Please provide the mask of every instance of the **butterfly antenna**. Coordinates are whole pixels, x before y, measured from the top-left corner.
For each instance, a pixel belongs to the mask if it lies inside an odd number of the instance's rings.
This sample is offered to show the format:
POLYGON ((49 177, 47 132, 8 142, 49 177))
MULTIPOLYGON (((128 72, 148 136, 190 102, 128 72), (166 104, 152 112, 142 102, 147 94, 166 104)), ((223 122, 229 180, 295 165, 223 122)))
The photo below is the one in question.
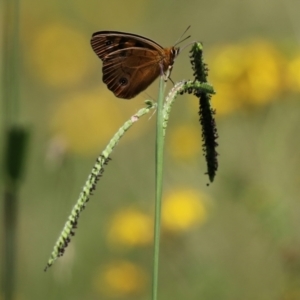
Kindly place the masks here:
MULTIPOLYGON (((189 43, 181 48, 180 49, 179 53, 180 53, 186 48, 191 45, 195 43, 197 41, 192 41, 194 42, 189 43)), ((186 40, 186 39, 185 38, 185 40, 186 40)))
POLYGON ((182 38, 190 28, 191 26, 190 24, 179 38, 178 40, 177 38, 177 40, 174 46, 175 46, 191 37, 191 35, 190 35, 183 39, 182 38))

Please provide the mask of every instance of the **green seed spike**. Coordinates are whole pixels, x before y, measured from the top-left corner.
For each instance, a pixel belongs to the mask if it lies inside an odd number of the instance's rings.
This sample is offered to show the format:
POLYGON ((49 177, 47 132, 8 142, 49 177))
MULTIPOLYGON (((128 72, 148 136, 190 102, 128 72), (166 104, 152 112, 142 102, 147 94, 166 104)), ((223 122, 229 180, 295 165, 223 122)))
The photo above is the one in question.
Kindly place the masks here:
POLYGON ((131 126, 139 120, 139 118, 147 114, 150 110, 155 108, 156 104, 149 100, 145 100, 146 107, 142 108, 127 121, 119 129, 110 141, 106 147, 96 160, 96 162, 92 169, 92 170, 86 181, 77 201, 70 214, 66 223, 55 244, 52 252, 50 257, 44 270, 46 271, 53 264, 56 259, 64 254, 66 248, 71 240, 71 237, 74 236, 80 214, 84 209, 92 194, 96 187, 97 182, 100 178, 104 170, 104 166, 110 161, 109 155, 110 156, 113 150, 125 133, 131 126))
POLYGON ((181 81, 175 84, 175 85, 170 91, 166 98, 166 100, 164 104, 163 115, 164 121, 163 119, 164 135, 165 135, 166 128, 168 123, 171 108, 175 100, 179 94, 181 94, 191 91, 189 90, 194 91, 196 90, 206 94, 213 94, 215 93, 213 87, 208 83, 204 83, 197 81, 181 81))

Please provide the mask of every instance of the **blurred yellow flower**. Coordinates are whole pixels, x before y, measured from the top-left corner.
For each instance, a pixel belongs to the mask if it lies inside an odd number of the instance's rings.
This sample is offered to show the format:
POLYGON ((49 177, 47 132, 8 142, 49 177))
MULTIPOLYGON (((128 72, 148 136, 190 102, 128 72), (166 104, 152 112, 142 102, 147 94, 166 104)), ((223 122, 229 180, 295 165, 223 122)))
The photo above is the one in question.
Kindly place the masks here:
POLYGON ((207 217, 207 211, 205 207, 204 202, 205 196, 195 190, 186 190, 182 189, 173 191, 163 200, 162 207, 162 224, 163 228, 170 231, 177 232, 185 231, 196 225, 204 223, 207 217))
POLYGON ((247 90, 250 89, 250 94, 247 101, 256 104, 268 102, 273 100, 275 96, 282 91, 284 87, 282 83, 283 77, 282 78, 284 61, 283 57, 275 47, 269 43, 262 41, 255 41, 250 44, 246 57, 248 70, 247 71, 248 79, 248 83, 247 90))
POLYGON ((300 298, 300 292, 299 288, 291 288, 291 289, 285 292, 282 299, 285 300, 299 300, 300 298))
POLYGON ((136 209, 126 209, 128 210, 121 211, 114 216, 111 221, 108 232, 108 238, 109 242, 113 245, 134 246, 149 245, 152 241, 153 233, 153 222, 151 218, 147 215, 136 209))
POLYGON ((292 90, 292 91, 299 92, 300 90, 300 54, 297 54, 299 55, 295 57, 288 63, 287 68, 287 82, 288 88, 292 90))
POLYGON ((212 97, 213 104, 218 113, 227 113, 244 105, 259 105, 271 101, 284 89, 283 80, 283 71, 284 61, 283 57, 277 49, 271 44, 266 41, 260 40, 254 40, 248 43, 237 45, 225 45, 222 47, 218 46, 217 50, 213 50, 209 61, 213 61, 210 65, 210 79, 216 90, 217 94, 212 97))
POLYGON ((142 268, 135 264, 131 262, 123 260, 123 261, 116 262, 108 264, 105 268, 101 268, 96 276, 94 283, 95 289, 99 292, 111 297, 130 296, 141 294, 145 289, 148 281, 148 277, 146 273, 142 268))
POLYGON ((90 154, 99 153, 104 145, 108 143, 112 136, 118 128, 123 123, 122 116, 116 102, 112 101, 103 101, 109 91, 96 89, 85 93, 70 95, 67 99, 60 102, 52 118, 50 126, 55 136, 57 136, 62 140, 63 140, 68 150, 81 154, 90 154))
POLYGON ((238 99, 236 99, 236 94, 233 88, 227 84, 226 83, 216 82, 215 86, 216 94, 212 96, 211 100, 213 109, 216 109, 216 116, 223 115, 233 112, 241 108, 242 106, 242 101, 238 101, 238 99))
POLYGON ((212 49, 212 53, 209 61, 211 61, 210 66, 211 64, 209 75, 211 74, 212 76, 221 81, 225 81, 232 82, 236 80, 241 76, 243 72, 243 68, 242 66, 244 62, 244 49, 242 45, 222 45, 224 46, 219 46, 215 49, 212 49))
MULTIPOLYGON (((180 125, 170 130, 170 139, 166 139, 169 143, 167 149, 172 155, 175 159, 186 159, 195 158, 195 156, 199 156, 199 153, 201 153, 201 145, 202 141, 201 136, 201 129, 199 124, 195 119, 195 125, 180 125)), ((197 114, 195 114, 195 115, 197 119, 197 114)))
POLYGON ((62 87, 75 85, 81 81, 87 74, 90 70, 90 66, 86 53, 91 50, 89 47, 89 37, 78 31, 78 30, 61 23, 54 23, 40 28, 37 32, 35 37, 33 37, 32 46, 30 53, 34 68, 31 70, 37 72, 37 76, 48 84, 57 87, 62 87))

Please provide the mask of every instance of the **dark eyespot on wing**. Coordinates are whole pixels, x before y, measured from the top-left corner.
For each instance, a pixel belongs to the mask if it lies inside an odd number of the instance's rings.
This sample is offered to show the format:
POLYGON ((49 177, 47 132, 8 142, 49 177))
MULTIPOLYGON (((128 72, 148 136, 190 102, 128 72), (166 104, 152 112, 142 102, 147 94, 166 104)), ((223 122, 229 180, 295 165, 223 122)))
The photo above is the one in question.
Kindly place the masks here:
POLYGON ((145 45, 139 41, 136 41, 135 46, 136 47, 141 48, 145 48, 145 45))
POLYGON ((117 49, 120 50, 128 47, 127 42, 128 44, 128 38, 126 37, 121 37, 118 44, 117 49))
POLYGON ((106 46, 108 46, 112 45, 113 41, 111 40, 106 40, 105 43, 106 46))
POLYGON ((129 82, 127 78, 125 77, 121 77, 119 80, 119 84, 122 86, 124 86, 128 85, 129 82))
POLYGON ((118 46, 118 40, 119 38, 115 36, 108 36, 94 35, 91 40, 91 44, 92 48, 99 58, 102 60, 108 55, 113 52, 119 49, 118 46))

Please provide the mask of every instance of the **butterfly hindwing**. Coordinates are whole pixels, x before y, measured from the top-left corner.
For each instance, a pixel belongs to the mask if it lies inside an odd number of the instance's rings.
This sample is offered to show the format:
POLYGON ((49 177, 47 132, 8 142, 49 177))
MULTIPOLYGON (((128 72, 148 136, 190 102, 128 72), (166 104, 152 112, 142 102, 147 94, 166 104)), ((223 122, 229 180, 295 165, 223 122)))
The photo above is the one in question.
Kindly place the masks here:
POLYGON ((161 69, 159 62, 160 58, 154 51, 145 49, 134 48, 130 50, 126 50, 126 54, 122 54, 122 50, 116 51, 106 56, 103 63, 103 82, 107 85, 110 90, 114 92, 117 97, 127 99, 131 99, 145 89, 159 76, 161 69))

